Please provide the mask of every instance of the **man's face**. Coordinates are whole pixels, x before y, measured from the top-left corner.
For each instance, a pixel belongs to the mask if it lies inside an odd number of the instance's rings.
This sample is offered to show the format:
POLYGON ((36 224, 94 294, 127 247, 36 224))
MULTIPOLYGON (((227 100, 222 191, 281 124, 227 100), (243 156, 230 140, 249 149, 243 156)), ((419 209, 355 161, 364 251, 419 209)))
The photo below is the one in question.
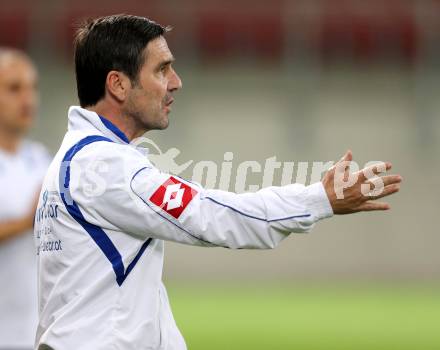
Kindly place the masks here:
POLYGON ((20 135, 26 133, 32 124, 38 103, 37 84, 37 74, 31 63, 25 58, 13 55, 9 55, 0 59, 0 128, 8 132, 20 135))
POLYGON ((164 38, 161 36, 149 42, 145 50, 145 61, 139 73, 138 80, 138 84, 134 84, 131 89, 124 107, 124 112, 135 119, 141 129, 146 131, 156 129, 164 129, 169 125, 168 115, 171 110, 171 104, 173 101, 172 93, 182 87, 182 82, 172 66, 174 59, 170 51, 164 38))

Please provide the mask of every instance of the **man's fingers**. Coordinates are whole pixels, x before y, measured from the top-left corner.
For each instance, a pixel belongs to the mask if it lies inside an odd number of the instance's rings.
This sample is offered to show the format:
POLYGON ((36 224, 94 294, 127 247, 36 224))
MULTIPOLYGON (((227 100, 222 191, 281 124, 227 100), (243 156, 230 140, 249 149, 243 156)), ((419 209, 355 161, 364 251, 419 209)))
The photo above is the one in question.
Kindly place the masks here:
POLYGON ((402 177, 399 175, 386 175, 388 176, 383 176, 382 179, 384 186, 386 186, 394 184, 398 184, 402 182, 402 177))
POLYGON ((374 200, 388 196, 397 192, 400 190, 400 184, 396 183, 394 184, 389 185, 385 187, 384 187, 383 191, 379 194, 374 196, 369 197, 374 200))
POLYGON ((402 177, 399 175, 387 175, 372 180, 366 181, 366 184, 368 184, 373 187, 370 188, 372 188, 378 185, 378 182, 381 181, 385 187, 392 184, 397 184, 401 182, 402 182, 402 177))
POLYGON ((388 171, 392 168, 392 164, 389 162, 385 162, 383 163, 379 163, 368 167, 361 170, 357 173, 359 182, 364 182, 374 176, 384 172, 388 171))
POLYGON ((375 202, 371 200, 364 203, 360 206, 358 208, 359 211, 372 211, 385 210, 389 210, 390 208, 389 204, 388 203, 380 202, 375 202))

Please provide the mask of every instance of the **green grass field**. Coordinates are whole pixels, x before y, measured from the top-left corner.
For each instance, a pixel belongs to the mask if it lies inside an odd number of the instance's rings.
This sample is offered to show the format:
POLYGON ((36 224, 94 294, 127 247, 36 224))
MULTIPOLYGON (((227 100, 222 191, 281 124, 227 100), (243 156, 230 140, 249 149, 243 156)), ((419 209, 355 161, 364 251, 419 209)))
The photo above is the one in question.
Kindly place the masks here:
POLYGON ((326 286, 272 287, 268 283, 262 286, 254 285, 239 287, 228 283, 225 287, 204 287, 200 285, 189 287, 170 285, 168 289, 175 318, 185 338, 190 350, 211 349, 269 350, 284 349, 324 350, 335 349, 378 350, 383 349, 410 350, 440 350, 440 286, 402 286, 398 287, 365 285, 356 287, 344 285, 333 287, 326 286))

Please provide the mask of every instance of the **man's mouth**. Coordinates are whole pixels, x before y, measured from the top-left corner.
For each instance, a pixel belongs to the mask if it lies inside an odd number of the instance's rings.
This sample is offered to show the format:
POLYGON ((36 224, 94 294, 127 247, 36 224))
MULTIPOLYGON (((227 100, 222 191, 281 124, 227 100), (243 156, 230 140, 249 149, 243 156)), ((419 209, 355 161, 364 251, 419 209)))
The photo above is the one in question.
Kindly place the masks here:
POLYGON ((168 107, 174 102, 174 98, 169 99, 166 103, 165 106, 168 107))
POLYGON ((166 111, 167 109, 168 114, 171 110, 171 105, 174 101, 174 98, 170 98, 170 99, 166 101, 164 108, 166 111))

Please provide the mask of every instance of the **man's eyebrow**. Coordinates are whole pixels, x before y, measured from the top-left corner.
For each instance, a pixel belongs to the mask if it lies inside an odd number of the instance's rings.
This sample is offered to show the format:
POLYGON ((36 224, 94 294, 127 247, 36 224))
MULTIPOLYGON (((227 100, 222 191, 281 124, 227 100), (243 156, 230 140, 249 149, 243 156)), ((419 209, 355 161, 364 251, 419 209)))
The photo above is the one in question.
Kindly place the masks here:
POLYGON ((159 67, 163 67, 172 63, 175 61, 175 58, 173 57, 170 58, 162 61, 156 66, 159 67))

